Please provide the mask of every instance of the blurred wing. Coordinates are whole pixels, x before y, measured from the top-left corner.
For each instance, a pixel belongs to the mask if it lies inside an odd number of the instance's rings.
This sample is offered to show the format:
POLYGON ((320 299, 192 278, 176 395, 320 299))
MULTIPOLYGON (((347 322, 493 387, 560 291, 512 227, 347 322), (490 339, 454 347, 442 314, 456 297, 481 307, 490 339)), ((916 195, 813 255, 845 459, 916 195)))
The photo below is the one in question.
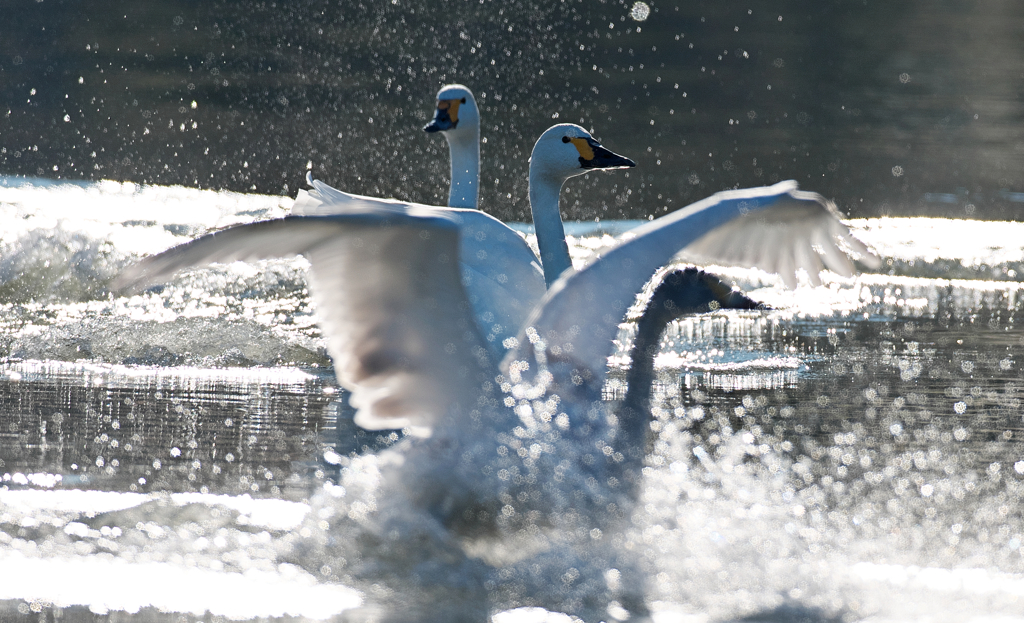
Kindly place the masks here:
POLYGON ((288 217, 284 219, 258 222, 217 231, 147 258, 125 269, 111 284, 111 290, 118 291, 136 292, 147 286, 169 279, 178 271, 214 263, 224 263, 236 261, 251 261, 300 255, 309 247, 330 237, 332 232, 314 222, 288 217))
MULTIPOLYGON (((599 395, 606 373, 607 363, 619 325, 641 289, 658 268, 666 264, 682 249, 696 242, 706 234, 740 219, 756 220, 760 214, 781 208, 789 209, 804 202, 820 205, 818 196, 797 191, 792 183, 782 183, 775 186, 722 192, 630 231, 619 245, 607 251, 602 258, 576 273, 566 273, 554 283, 522 333, 518 344, 502 362, 502 371, 528 370, 529 377, 540 383, 545 377, 539 371, 547 366, 551 382, 567 387, 587 383, 592 395, 599 395)), ((794 252, 786 262, 808 261, 794 252)))
POLYGON ((346 214, 353 210, 370 209, 401 211, 427 208, 449 215, 460 228, 460 272, 475 318, 495 359, 500 359, 506 350, 505 341, 516 336, 536 304, 547 291, 539 261, 521 236, 499 220, 478 210, 434 207, 345 193, 311 178, 312 191, 300 191, 291 214, 314 215, 346 214))
POLYGON ((357 409, 356 422, 366 428, 435 427, 448 414, 466 412, 454 407, 467 401, 474 405, 480 394, 481 378, 493 379, 494 374, 458 274, 458 228, 449 218, 422 210, 385 214, 373 210, 325 217, 303 216, 238 226, 203 237, 147 259, 126 271, 115 285, 129 287, 156 282, 183 268, 217 262, 261 259, 301 254, 311 263, 311 290, 339 382, 353 393, 350 402, 357 409))
POLYGON ((872 268, 877 268, 881 261, 863 243, 856 239, 843 223, 834 205, 816 193, 797 191, 795 183, 785 182, 775 187, 786 185, 791 191, 769 208, 755 212, 747 212, 707 233, 683 249, 683 256, 698 262, 757 268, 780 275, 789 288, 797 286, 796 272, 805 270, 812 285, 820 285, 819 271, 826 269, 845 277, 852 277, 856 273, 851 256, 872 268))

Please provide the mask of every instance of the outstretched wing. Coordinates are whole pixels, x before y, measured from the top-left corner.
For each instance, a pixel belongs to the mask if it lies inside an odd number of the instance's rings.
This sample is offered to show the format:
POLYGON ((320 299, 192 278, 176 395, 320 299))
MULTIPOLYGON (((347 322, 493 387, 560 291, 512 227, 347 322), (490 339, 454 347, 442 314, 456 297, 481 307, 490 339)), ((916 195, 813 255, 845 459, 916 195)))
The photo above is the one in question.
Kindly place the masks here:
POLYGON ((357 408, 356 422, 365 428, 436 427, 449 415, 467 412, 458 404, 464 399, 478 399, 482 382, 493 378, 495 367, 490 363, 458 273, 458 226, 447 217, 427 210, 383 211, 367 208, 340 215, 291 217, 230 228, 200 238, 147 259, 125 271, 114 286, 128 288, 159 281, 184 268, 216 262, 302 255, 311 263, 311 290, 339 382, 352 391, 351 404, 357 408))
POLYGON ((791 182, 769 187, 722 192, 630 231, 619 245, 607 251, 602 258, 574 274, 566 274, 553 284, 543 302, 528 322, 517 347, 502 362, 502 371, 526 370, 537 379, 537 372, 543 368, 538 362, 561 362, 559 366, 548 366, 552 382, 567 386, 585 383, 599 392, 606 375, 606 361, 612 349, 612 341, 627 310, 635 301, 636 294, 658 268, 666 264, 681 250, 696 242, 703 236, 735 221, 748 219, 755 224, 760 214, 770 214, 773 210, 810 211, 821 208, 821 198, 815 194, 798 192, 791 182))
POLYGON ((311 191, 300 191, 292 210, 292 214, 307 215, 347 214, 353 210, 370 209, 401 211, 427 208, 447 214, 460 228, 459 251, 461 275, 476 321, 495 360, 504 356, 506 340, 516 336, 535 306, 547 291, 540 262, 521 236, 499 220, 478 210, 455 208, 430 207, 393 200, 349 194, 310 178, 311 191))
POLYGON ((683 256, 698 262, 751 267, 779 274, 788 287, 795 288, 797 271, 805 270, 812 285, 820 285, 819 271, 827 269, 845 277, 851 276, 856 272, 850 254, 870 268, 877 268, 881 262, 863 243, 856 239, 845 225, 833 203, 816 193, 798 191, 795 182, 787 181, 771 187, 789 192, 768 208, 754 212, 740 212, 737 217, 707 233, 683 249, 683 256))

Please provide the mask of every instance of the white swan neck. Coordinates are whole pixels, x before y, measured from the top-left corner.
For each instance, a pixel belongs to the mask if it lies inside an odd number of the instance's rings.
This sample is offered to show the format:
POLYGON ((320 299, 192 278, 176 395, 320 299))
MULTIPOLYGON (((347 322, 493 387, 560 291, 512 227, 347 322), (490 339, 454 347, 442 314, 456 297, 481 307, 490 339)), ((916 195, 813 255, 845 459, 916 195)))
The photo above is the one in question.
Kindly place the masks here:
POLYGON ((450 132, 444 133, 449 145, 451 164, 451 183, 448 203, 448 207, 478 209, 478 201, 480 163, 479 126, 454 134, 450 132))
POLYGON ((564 229, 559 209, 559 195, 563 180, 538 174, 531 166, 529 182, 529 193, 531 208, 540 255, 546 283, 549 287, 566 269, 573 267, 565 238, 564 229))

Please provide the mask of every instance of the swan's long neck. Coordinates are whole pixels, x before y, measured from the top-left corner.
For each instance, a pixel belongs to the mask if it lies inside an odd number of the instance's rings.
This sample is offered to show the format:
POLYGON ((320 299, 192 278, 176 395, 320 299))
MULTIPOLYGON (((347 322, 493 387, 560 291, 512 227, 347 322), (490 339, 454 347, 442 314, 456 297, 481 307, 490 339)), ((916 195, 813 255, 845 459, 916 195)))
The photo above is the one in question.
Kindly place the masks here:
POLYGON ((454 134, 448 131, 445 136, 449 144, 451 164, 451 182, 448 207, 478 209, 478 198, 480 167, 479 126, 454 134))
POLYGON ((573 267, 565 238, 564 229, 559 209, 559 195, 561 186, 564 180, 542 175, 531 166, 529 182, 529 195, 532 214, 546 283, 549 287, 565 270, 573 267))

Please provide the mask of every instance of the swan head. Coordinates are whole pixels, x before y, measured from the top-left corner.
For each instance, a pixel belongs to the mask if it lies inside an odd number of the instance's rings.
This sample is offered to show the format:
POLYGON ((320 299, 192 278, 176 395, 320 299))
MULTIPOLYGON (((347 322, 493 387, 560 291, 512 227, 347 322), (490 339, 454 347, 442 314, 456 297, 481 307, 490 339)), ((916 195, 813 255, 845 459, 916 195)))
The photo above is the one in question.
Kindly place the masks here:
POLYGON ((428 133, 443 132, 449 137, 463 133, 468 134, 479 127, 480 120, 479 111, 472 92, 463 85, 454 84, 443 87, 437 94, 437 103, 433 119, 422 128, 428 133))
POLYGON ((591 170, 624 168, 637 166, 634 161, 614 153, 604 147, 585 129, 575 124, 560 124, 552 127, 543 133, 534 146, 530 161, 531 175, 536 174, 561 180, 585 173, 591 170))

